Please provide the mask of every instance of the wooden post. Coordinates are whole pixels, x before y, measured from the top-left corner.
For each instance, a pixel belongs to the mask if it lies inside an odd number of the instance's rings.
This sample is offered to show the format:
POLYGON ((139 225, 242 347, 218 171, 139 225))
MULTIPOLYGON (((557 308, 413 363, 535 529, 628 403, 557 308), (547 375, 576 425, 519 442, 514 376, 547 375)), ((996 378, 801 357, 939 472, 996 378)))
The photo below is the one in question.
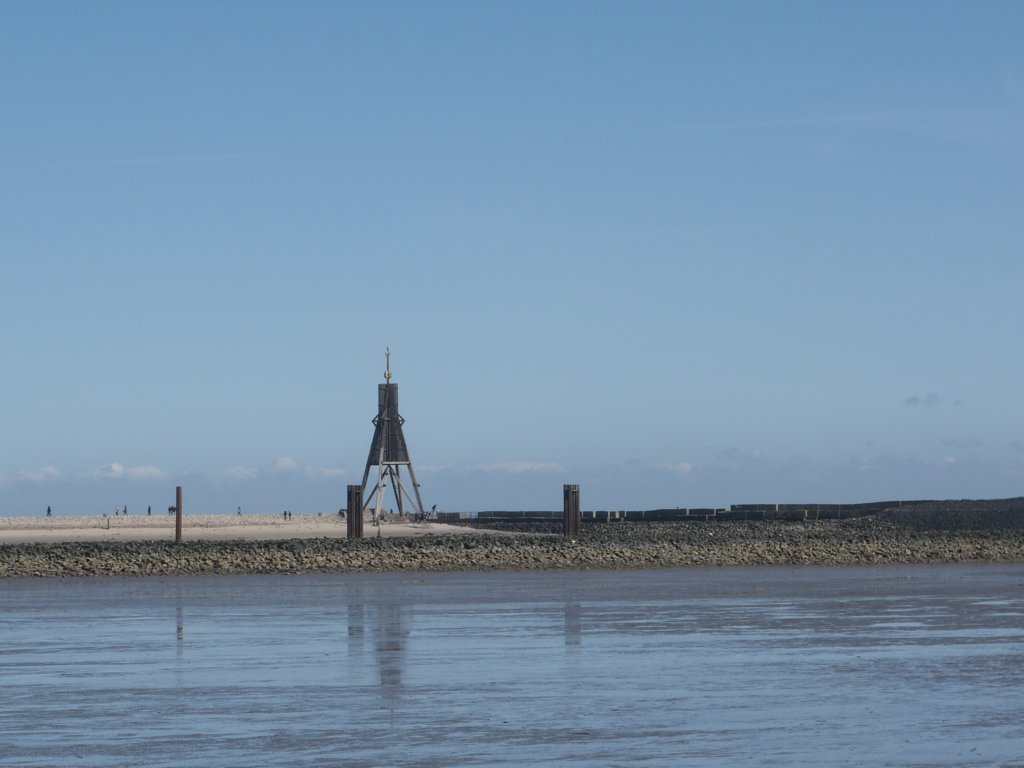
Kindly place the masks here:
POLYGON ((347 536, 351 539, 359 539, 363 538, 363 485, 347 485, 347 536))
POLYGON ((565 537, 572 539, 576 539, 580 538, 581 516, 579 498, 579 484, 565 484, 563 487, 563 533, 565 537))
POLYGON ((175 513, 176 517, 175 524, 175 543, 182 543, 182 486, 176 486, 176 496, 175 513))

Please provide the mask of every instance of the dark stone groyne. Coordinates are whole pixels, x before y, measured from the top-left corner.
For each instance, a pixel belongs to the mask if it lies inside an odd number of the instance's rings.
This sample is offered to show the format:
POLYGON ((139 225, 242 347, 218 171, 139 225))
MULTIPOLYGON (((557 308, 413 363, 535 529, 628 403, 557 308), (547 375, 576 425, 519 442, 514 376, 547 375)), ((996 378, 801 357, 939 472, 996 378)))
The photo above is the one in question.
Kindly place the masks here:
MULTIPOLYGON (((1016 525, 1024 523, 1024 497, 989 500, 930 500, 882 501, 846 504, 824 503, 762 503, 736 504, 720 508, 667 508, 644 510, 612 510, 582 511, 583 522, 613 523, 622 522, 686 522, 760 520, 804 521, 809 520, 838 520, 879 515, 888 516, 895 519, 928 518, 932 525, 963 525, 964 515, 970 515, 968 526, 1016 525)), ((484 511, 472 516, 462 513, 438 513, 439 521, 458 524, 473 520, 489 525, 497 521, 534 522, 562 519, 563 511, 484 511)))
POLYGON ((146 542, 30 544, 0 546, 0 577, 58 577, 252 573, 437 571, 642 568, 719 566, 896 564, 901 563, 1024 562, 1024 526, 1014 514, 1014 525, 988 525, 984 519, 949 528, 880 516, 820 521, 651 522, 585 525, 579 542, 570 542, 552 532, 559 523, 491 521, 490 526, 519 532, 515 537, 481 530, 477 535, 448 535, 351 540, 330 538, 276 541, 238 541, 146 542))
POLYGON ((1024 529, 1024 497, 993 500, 955 500, 920 502, 905 504, 897 509, 887 509, 881 513, 882 519, 893 521, 905 526, 918 529, 953 530, 1024 529))

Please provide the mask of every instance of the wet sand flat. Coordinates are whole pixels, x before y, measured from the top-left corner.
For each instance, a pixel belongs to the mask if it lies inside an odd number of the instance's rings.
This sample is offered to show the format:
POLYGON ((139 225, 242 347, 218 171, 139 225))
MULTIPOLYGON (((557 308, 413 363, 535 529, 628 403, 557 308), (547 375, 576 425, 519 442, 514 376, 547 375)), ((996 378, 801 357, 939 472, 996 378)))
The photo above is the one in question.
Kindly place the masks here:
POLYGON ((1018 565, 832 568, 729 568, 635 571, 432 574, 349 574, 30 580, 0 584, 0 673, 6 685, 0 715, 0 764, 30 768, 53 766, 405 766, 419 768, 574 765, 655 768, 756 765, 856 768, 863 766, 1018 766, 1024 758, 1024 628, 1024 568, 1018 565))

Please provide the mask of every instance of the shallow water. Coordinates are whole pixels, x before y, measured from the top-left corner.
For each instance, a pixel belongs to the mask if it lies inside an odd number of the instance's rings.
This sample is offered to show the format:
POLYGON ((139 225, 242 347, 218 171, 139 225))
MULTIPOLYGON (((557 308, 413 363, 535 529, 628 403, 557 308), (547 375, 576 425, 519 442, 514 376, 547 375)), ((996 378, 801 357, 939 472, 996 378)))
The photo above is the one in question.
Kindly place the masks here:
POLYGON ((584 766, 773 765, 1024 766, 1024 568, 1015 565, 869 568, 739 569, 532 573, 251 576, 0 582, 0 766, 482 766, 566 764, 584 766))

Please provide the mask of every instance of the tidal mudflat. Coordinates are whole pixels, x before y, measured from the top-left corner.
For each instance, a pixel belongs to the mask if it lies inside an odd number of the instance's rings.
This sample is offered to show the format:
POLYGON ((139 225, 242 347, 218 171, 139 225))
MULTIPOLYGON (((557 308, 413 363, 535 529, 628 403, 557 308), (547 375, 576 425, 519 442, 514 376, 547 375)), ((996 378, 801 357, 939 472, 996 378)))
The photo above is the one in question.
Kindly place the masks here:
POLYGON ((840 567, 714 568, 466 573, 333 574, 10 580, 0 583, 0 668, 5 690, 0 709, 0 764, 7 766, 447 766, 558 765, 607 766, 810 765, 1024 766, 1024 567, 1017 565, 840 567))

